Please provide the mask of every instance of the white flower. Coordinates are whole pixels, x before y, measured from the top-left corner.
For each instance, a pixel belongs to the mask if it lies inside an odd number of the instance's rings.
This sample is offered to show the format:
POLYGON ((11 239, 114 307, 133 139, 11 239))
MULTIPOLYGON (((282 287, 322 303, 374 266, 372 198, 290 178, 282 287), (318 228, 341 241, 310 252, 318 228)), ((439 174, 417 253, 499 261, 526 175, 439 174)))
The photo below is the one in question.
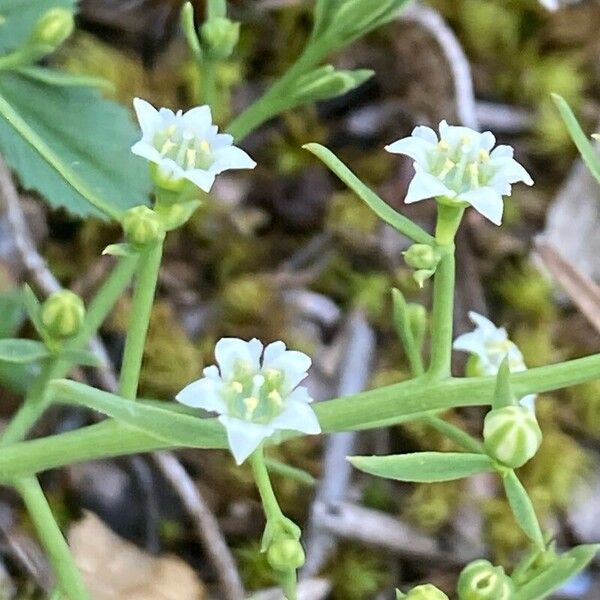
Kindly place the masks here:
POLYGON ((262 442, 279 430, 292 430, 310 434, 318 434, 321 430, 315 414, 310 405, 312 401, 306 388, 298 385, 307 375, 312 359, 300 352, 287 350, 285 344, 279 340, 270 344, 263 350, 263 344, 255 338, 248 342, 237 338, 223 338, 216 344, 215 355, 218 366, 209 366, 203 370, 204 377, 188 385, 175 398, 183 404, 219 413, 218 419, 226 429, 230 448, 238 465, 242 463, 262 442))
MULTIPOLYGON (((458 336, 453 344, 453 349, 470 353, 476 360, 473 366, 476 376, 496 376, 505 357, 508 357, 508 365, 511 372, 519 372, 527 370, 523 356, 517 345, 508 338, 507 330, 497 327, 487 318, 471 310, 469 317, 476 327, 473 331, 458 336)), ((537 395, 531 394, 519 400, 522 405, 532 409, 537 395)))
POLYGON ((385 147, 388 152, 406 155, 414 159, 415 175, 410 183, 405 202, 410 203, 429 198, 435 198, 456 204, 465 203, 472 206, 485 217, 497 225, 501 223, 503 208, 502 197, 511 194, 511 184, 521 181, 532 186, 533 181, 527 172, 513 157, 513 148, 502 144, 493 150, 495 138, 491 132, 480 133, 466 127, 448 125, 445 120, 439 124, 440 139, 433 129, 423 126, 416 127, 409 138, 403 138, 385 147))
POLYGON ((142 132, 142 139, 131 147, 132 152, 156 164, 162 176, 176 181, 186 179, 193 183, 204 191, 209 192, 217 175, 229 169, 252 169, 257 165, 246 152, 233 145, 232 135, 218 133, 218 127, 212 124, 211 110, 209 106, 196 107, 184 113, 180 110, 175 113, 167 108, 156 109, 144 99, 135 98, 133 103, 142 132))

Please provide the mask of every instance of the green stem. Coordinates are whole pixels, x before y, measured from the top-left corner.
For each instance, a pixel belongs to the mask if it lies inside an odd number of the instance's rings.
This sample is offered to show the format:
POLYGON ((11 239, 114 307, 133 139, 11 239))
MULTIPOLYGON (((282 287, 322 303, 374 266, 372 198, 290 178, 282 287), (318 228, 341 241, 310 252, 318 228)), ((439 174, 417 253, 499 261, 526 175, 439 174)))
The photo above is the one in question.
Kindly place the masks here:
POLYGON ((225 18, 227 15, 227 9, 226 0, 207 0, 207 9, 206 20, 208 21, 212 20, 216 18, 225 18))
POLYGON ((217 61, 206 56, 204 56, 200 64, 201 74, 201 95, 203 103, 211 107, 214 111, 216 107, 218 98, 217 89, 216 73, 217 61))
POLYGON ((267 521, 273 521, 285 519, 274 492, 265 462, 263 449, 261 445, 250 457, 250 461, 255 480, 261 499, 267 521))
MULTIPOLYGON (((71 361, 64 360, 59 356, 48 361, 27 393, 25 400, 0 437, 0 446, 5 446, 23 440, 29 431, 47 407, 45 392, 48 382, 53 379, 64 377, 74 365, 71 361)), ((137 263, 137 258, 126 257, 119 261, 88 306, 84 323, 82 329, 78 335, 66 345, 65 349, 74 350, 84 347, 90 339, 96 332, 121 295, 131 279, 137 263)))
POLYGON ((434 428, 440 433, 468 452, 481 453, 485 453, 483 444, 478 440, 460 428, 452 424, 437 416, 429 415, 420 420, 434 428))
POLYGON ((157 284, 163 249, 163 241, 159 241, 142 251, 139 261, 137 275, 130 313, 130 321, 126 339, 119 385, 119 393, 122 397, 132 400, 136 398, 147 332, 157 284))
POLYGON ((15 487, 22 497, 26 507, 35 527, 41 542, 45 549, 51 562, 64 595, 71 600, 89 600, 89 596, 80 573, 73 559, 66 541, 55 520, 46 498, 37 479, 34 477, 15 481, 15 487))
POLYGON ((455 259, 453 250, 444 254, 439 263, 434 277, 433 304, 431 331, 431 359, 428 374, 432 379, 442 379, 451 376, 451 358, 453 335, 453 318, 455 271, 455 259))
POLYGON ((50 380, 58 376, 61 366, 58 358, 53 357, 48 360, 35 380, 29 389, 22 404, 5 429, 0 436, 0 446, 6 446, 19 441, 25 438, 27 434, 37 421, 48 405, 48 401, 47 386, 50 380))

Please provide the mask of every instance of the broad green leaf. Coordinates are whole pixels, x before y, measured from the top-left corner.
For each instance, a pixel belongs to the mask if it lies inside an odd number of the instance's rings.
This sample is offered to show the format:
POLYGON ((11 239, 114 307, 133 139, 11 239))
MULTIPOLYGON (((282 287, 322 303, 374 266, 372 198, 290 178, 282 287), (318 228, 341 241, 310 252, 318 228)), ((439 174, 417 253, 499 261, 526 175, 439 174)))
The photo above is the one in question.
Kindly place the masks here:
POLYGON ((0 338, 11 337, 15 335, 23 322, 25 313, 22 290, 18 289, 16 290, 11 290, 0 293, 0 338))
POLYGON ((570 135, 586 165, 596 180, 600 183, 600 157, 591 142, 582 129, 570 107, 566 101, 559 94, 552 94, 553 99, 566 126, 570 135))
POLYGON ((434 238, 409 219, 397 212, 369 188, 328 149, 320 144, 311 143, 302 146, 318 158, 368 205, 374 213, 387 223, 409 238, 419 243, 430 244, 435 242, 434 238))
POLYGON ((543 535, 530 498, 514 471, 512 470, 503 475, 503 482, 505 491, 510 507, 519 526, 528 537, 535 543, 538 548, 543 549, 545 545, 543 535))
POLYGON ((130 152, 131 145, 139 136, 125 109, 115 103, 102 99, 98 91, 88 87, 56 86, 15 73, 0 73, 0 149, 10 167, 16 171, 24 188, 38 191, 54 207, 63 207, 75 215, 109 216, 116 219, 129 207, 146 203, 150 187, 147 164, 130 152))
POLYGON ((548 566, 549 567, 517 590, 514 600, 541 600, 548 597, 551 593, 557 590, 565 583, 584 569, 600 550, 600 545, 581 545, 567 552, 559 557, 557 561, 548 566))
POLYGON ((75 9, 75 0, 0 0, 0 53, 4 53, 21 45, 26 41, 39 18, 50 9, 57 8, 75 9))
POLYGON ((42 368, 38 362, 23 364, 18 364, 0 361, 0 388, 9 390, 16 394, 24 395, 40 372, 42 368))
POLYGON ((34 340, 6 338, 7 339, 0 339, 0 361, 18 364, 25 364, 34 362, 40 360, 49 356, 49 351, 43 343, 34 340))
POLYGON ((179 413, 168 409, 129 400, 76 382, 65 380, 55 380, 51 385, 55 401, 84 406, 107 415, 174 445, 201 448, 224 447, 225 433, 221 425, 214 419, 204 419, 179 413))
POLYGON ((23 287, 23 299, 25 308, 28 316, 37 333, 42 337, 45 335, 44 327, 41 321, 40 313, 41 309, 41 304, 36 295, 29 285, 25 284, 23 287))
POLYGON ((357 469, 376 476, 408 482, 436 482, 449 481, 468 477, 475 474, 494 471, 494 463, 489 457, 483 454, 463 453, 420 452, 400 455, 361 457, 350 457, 349 460, 357 469))

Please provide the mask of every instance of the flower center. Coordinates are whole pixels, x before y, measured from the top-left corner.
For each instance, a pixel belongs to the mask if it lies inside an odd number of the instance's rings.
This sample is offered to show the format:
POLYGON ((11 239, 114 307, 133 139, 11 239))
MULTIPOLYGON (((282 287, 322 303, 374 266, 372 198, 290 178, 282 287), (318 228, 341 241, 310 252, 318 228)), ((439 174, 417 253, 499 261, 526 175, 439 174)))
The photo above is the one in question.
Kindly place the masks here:
POLYGON ((449 188, 453 190, 458 194, 486 185, 492 175, 489 163, 489 155, 487 151, 476 147, 470 137, 466 136, 458 144, 452 147, 443 139, 431 153, 429 158, 431 172, 449 188))
POLYGON ((214 157, 210 145, 208 141, 197 137, 193 131, 186 129, 182 129, 174 125, 172 125, 157 133, 153 140, 154 147, 160 152, 161 156, 172 160, 185 170, 202 169, 207 170, 214 162, 214 157))
POLYGON ((281 388, 284 378, 283 374, 280 370, 270 369, 260 374, 252 373, 241 363, 234 370, 234 376, 224 387, 223 395, 231 415, 244 420, 263 424, 268 423, 280 413, 283 407, 283 399, 281 395, 281 388))

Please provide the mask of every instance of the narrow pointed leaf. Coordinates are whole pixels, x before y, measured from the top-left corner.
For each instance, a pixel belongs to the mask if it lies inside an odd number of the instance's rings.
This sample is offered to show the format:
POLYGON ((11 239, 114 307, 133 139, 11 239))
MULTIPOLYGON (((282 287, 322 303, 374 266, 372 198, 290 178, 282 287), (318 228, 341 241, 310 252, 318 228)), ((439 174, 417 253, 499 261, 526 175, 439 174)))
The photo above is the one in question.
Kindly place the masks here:
POLYGON ((6 339, 0 339, 0 361, 17 364, 25 364, 34 362, 40 360, 49 356, 49 352, 45 345, 39 341, 24 339, 16 339, 8 338, 6 339))
POLYGON ((436 242, 426 231, 396 211, 367 186, 327 148, 319 144, 311 143, 302 146, 318 158, 371 208, 380 218, 406 236, 419 243, 430 244, 436 242))
POLYGON ((494 471, 494 462, 485 454, 463 453, 420 452, 400 455, 361 457, 350 457, 349 460, 353 466, 364 472, 380 477, 408 482, 436 482, 449 481, 468 477, 475 474, 494 471))
POLYGON ((540 549, 544 549, 544 538, 530 498, 514 471, 510 470, 503 477, 503 482, 505 491, 510 507, 519 526, 523 531, 536 545, 540 549))
POLYGON ((600 183, 600 157, 589 139, 584 132, 567 102, 559 94, 552 94, 553 99, 566 126, 571 137, 588 168, 596 180, 600 183))
POLYGON ((571 550, 560 556, 558 560, 550 565, 541 573, 517 590, 514 600, 541 600, 548 597, 553 592, 557 590, 565 583, 584 569, 596 555, 600 549, 600 545, 581 545, 571 550))

